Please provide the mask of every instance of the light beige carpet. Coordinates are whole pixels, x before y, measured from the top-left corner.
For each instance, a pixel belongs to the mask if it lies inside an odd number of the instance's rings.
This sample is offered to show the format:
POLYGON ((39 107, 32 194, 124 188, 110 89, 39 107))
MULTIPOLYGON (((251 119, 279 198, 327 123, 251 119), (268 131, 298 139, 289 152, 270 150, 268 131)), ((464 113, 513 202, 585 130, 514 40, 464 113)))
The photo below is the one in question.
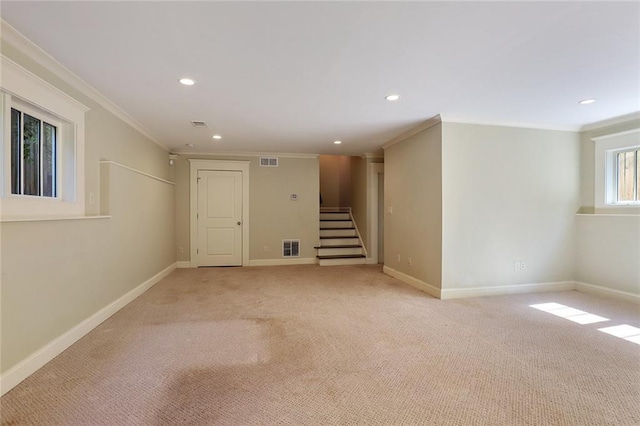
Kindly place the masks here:
POLYGON ((382 274, 378 266, 339 267, 295 266, 291 267, 223 268, 177 270, 3 397, 0 402, 2 425, 122 425, 126 424, 315 425, 640 425, 640 345, 600 332, 598 328, 624 323, 640 328, 639 306, 576 292, 552 293, 439 301, 382 274), (556 302, 611 319, 604 323, 583 325, 531 308, 528 304, 556 302))

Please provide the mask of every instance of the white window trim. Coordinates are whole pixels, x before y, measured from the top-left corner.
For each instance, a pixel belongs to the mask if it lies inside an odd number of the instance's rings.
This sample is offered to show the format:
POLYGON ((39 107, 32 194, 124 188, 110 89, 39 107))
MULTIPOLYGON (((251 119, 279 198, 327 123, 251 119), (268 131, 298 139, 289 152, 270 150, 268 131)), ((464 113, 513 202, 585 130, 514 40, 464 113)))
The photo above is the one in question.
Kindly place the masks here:
POLYGON ((84 128, 85 113, 90 109, 4 56, 0 56, 0 66, 2 70, 0 77, 0 133, 2 137, 2 146, 0 150, 0 157, 3 173, 0 173, 0 211, 2 219, 15 218, 30 218, 58 216, 83 216, 85 212, 84 195, 84 128), (34 108, 54 117, 59 125, 58 188, 57 198, 11 194, 11 123, 10 111, 13 104, 17 110, 26 104, 29 109, 34 108))
POLYGON ((600 209, 633 208, 640 207, 640 202, 617 202, 617 153, 640 148, 640 128, 627 131, 598 137, 592 139, 595 143, 595 198, 594 203, 596 209, 600 209))

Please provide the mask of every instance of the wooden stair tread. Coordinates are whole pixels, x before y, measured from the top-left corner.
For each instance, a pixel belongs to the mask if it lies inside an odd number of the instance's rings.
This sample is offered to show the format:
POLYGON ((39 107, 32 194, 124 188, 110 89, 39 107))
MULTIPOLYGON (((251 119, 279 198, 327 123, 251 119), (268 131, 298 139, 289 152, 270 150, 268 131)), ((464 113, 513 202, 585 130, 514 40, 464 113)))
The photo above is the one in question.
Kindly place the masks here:
POLYGON ((343 255, 318 255, 317 258, 320 259, 340 259, 361 258, 365 258, 367 257, 363 254, 352 254, 348 255, 347 254, 343 255))
POLYGON ((351 219, 320 219, 320 222, 346 222, 351 221, 351 219))
POLYGON ((362 248, 362 245, 358 245, 344 245, 326 246, 317 246, 313 248, 317 249, 336 248, 362 248))

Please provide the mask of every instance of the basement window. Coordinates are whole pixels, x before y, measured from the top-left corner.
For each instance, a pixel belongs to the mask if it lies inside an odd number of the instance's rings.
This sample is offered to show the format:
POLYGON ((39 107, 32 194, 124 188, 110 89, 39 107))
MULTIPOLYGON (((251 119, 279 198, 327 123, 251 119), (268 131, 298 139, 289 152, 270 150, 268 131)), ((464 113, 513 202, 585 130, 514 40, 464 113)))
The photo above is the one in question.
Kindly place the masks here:
POLYGON ((2 168, 0 175, 0 203, 2 219, 26 219, 50 217, 75 217, 84 215, 84 115, 88 108, 2 55, 1 60, 2 74, 0 82, 0 130, 3 142, 0 157, 2 168))
POLYGON ((630 131, 594 138, 595 144, 595 175, 596 193, 595 206, 603 208, 612 207, 633 207, 640 206, 640 129, 635 129, 630 131))

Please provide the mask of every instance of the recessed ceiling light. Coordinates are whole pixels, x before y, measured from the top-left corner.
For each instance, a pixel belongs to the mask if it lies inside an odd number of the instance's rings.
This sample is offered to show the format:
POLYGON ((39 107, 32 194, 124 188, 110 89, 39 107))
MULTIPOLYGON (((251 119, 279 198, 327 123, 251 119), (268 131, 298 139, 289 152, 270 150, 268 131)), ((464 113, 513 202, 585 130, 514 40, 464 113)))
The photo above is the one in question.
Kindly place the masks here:
POLYGON ((191 86, 195 84, 195 82, 193 79, 187 78, 181 78, 179 81, 180 83, 184 85, 191 86))
POLYGON ((586 105, 594 103, 597 100, 593 99, 585 99, 580 101, 579 104, 584 105, 586 105))
POLYGON ((385 97, 386 100, 391 101, 395 101, 399 99, 399 95, 393 94, 385 97))
POLYGON ((333 142, 334 144, 338 145, 342 143, 341 141, 337 140, 333 142))
POLYGON ((185 143, 185 146, 190 147, 194 147, 195 145, 191 143, 187 143, 186 145, 185 143))
POLYGON ((213 135, 213 139, 219 140, 223 138, 219 135, 213 135))

